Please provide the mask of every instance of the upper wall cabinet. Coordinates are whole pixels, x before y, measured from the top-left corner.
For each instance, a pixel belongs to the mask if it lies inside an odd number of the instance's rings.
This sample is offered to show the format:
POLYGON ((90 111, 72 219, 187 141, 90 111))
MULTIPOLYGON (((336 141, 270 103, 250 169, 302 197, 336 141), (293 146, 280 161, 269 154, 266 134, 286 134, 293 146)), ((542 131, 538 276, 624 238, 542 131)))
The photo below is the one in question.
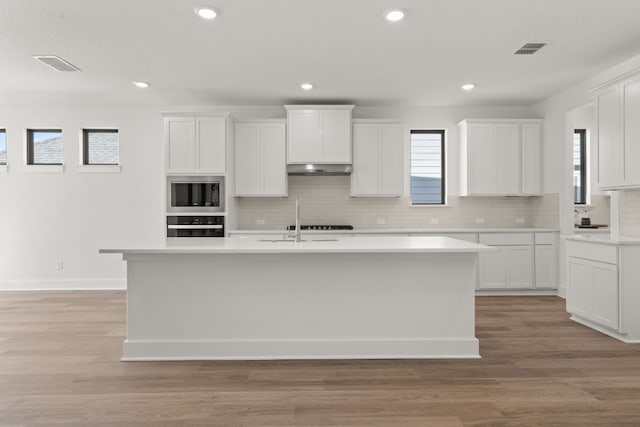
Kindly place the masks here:
POLYGON ((287 196, 286 147, 286 128, 284 120, 278 121, 266 121, 236 122, 235 129, 235 158, 236 196, 255 196, 259 197, 272 196, 287 196))
POLYGON ((402 124, 365 121, 354 121, 353 128, 353 172, 351 176, 351 195, 356 196, 373 196, 377 197, 400 196, 403 191, 403 147, 403 128, 402 124))
POLYGON ((535 119, 503 120, 468 119, 459 123, 461 139, 461 196, 529 196, 542 194, 541 163, 542 133, 542 120, 535 119))
POLYGON ((164 128, 166 152, 166 166, 168 174, 226 174, 226 117, 164 117, 164 128))
POLYGON ((595 89, 597 105, 598 139, 597 151, 598 157, 597 185, 599 190, 608 190, 640 186, 640 169, 637 165, 637 161, 640 157, 640 72, 595 89))
POLYGON ((351 163, 351 113, 354 105, 330 105, 324 106, 286 105, 288 125, 288 163, 326 163, 347 164, 351 163))

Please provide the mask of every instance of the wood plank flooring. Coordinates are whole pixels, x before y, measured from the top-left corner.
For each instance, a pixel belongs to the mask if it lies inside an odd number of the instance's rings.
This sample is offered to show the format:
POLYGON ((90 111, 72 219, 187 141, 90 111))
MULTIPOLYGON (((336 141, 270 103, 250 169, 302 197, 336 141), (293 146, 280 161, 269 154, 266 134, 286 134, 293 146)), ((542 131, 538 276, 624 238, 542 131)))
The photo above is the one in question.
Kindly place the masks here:
POLYGON ((640 426, 640 345, 627 345, 568 320, 563 299, 555 297, 477 297, 477 334, 480 339, 482 360, 421 360, 217 362, 119 362, 125 330, 125 294, 121 291, 75 291, 71 292, 0 292, 0 426, 265 426, 640 426))

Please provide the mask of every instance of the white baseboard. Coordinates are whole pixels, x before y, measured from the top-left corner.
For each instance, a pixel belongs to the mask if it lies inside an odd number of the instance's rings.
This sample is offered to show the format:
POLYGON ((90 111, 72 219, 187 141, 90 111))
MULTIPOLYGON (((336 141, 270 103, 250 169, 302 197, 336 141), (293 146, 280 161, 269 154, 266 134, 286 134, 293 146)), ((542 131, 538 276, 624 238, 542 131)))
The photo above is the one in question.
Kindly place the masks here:
POLYGON ((47 290, 116 290, 114 289, 122 290, 126 289, 126 279, 68 279, 64 280, 0 280, 0 291, 24 291, 47 290))
POLYGON ((123 361, 203 360, 273 360, 296 359, 433 359, 452 358, 463 359, 480 358, 478 339, 401 339, 305 340, 232 340, 142 341, 126 340, 123 345, 123 361))
POLYGON ((476 290, 475 295, 480 297, 483 296, 558 296, 558 290, 552 289, 533 289, 511 290, 489 289, 482 289, 480 290, 476 290))

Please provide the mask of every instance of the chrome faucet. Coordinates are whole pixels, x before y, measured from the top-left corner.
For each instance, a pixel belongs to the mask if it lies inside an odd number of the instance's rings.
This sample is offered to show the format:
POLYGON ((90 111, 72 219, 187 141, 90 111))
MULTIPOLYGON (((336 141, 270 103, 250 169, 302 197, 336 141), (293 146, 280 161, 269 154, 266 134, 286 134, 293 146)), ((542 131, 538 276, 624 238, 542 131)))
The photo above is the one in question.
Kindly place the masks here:
POLYGON ((301 198, 297 196, 296 200, 295 215, 295 229, 293 235, 290 229, 288 233, 288 237, 294 237, 296 242, 301 242, 301 221, 300 217, 301 207, 301 198))

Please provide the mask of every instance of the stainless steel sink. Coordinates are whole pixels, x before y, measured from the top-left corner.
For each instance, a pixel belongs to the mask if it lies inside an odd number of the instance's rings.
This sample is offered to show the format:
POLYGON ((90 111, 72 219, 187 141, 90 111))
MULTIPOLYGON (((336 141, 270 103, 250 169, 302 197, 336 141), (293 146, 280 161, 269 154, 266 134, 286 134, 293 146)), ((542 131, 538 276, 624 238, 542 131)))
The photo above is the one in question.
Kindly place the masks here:
MULTIPOLYGON (((295 243, 297 242, 293 239, 258 239, 259 242, 266 242, 273 243, 288 242, 295 243)), ((304 239, 300 241, 303 242, 334 242, 339 240, 337 239, 304 239)))

